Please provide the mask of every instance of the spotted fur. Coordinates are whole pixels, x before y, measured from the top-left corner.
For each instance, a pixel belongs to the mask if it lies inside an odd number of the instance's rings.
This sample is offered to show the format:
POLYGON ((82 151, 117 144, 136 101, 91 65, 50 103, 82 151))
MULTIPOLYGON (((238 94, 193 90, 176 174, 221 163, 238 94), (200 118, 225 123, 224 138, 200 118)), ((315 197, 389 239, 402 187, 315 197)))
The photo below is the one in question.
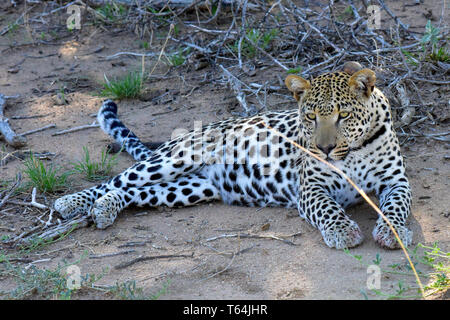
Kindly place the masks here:
MULTIPOLYGON (((389 104, 380 90, 374 87, 375 75, 371 70, 358 68, 359 71, 326 73, 310 81, 291 75, 285 81, 297 100, 299 108, 288 111, 265 113, 251 117, 225 120, 192 131, 164 143, 154 151, 147 149, 140 141, 117 117, 117 105, 110 100, 104 102, 98 113, 98 119, 102 129, 120 143, 138 162, 117 176, 102 184, 58 199, 54 206, 64 219, 79 214, 90 214, 99 229, 105 228, 112 224, 120 211, 131 205, 181 207, 219 199, 229 204, 251 206, 278 206, 298 209, 300 216, 319 229, 327 246, 339 248, 354 247, 362 242, 363 235, 358 225, 346 215, 344 209, 360 201, 360 196, 339 174, 315 159, 303 153, 289 142, 267 129, 266 124, 305 147, 318 156, 332 162, 367 192, 374 192, 380 201, 380 208, 394 226, 402 241, 409 246, 413 234, 406 228, 406 220, 410 212, 411 195, 403 160, 393 126, 389 104)), ((373 231, 374 240, 385 248, 398 248, 394 235, 380 217, 373 231)))

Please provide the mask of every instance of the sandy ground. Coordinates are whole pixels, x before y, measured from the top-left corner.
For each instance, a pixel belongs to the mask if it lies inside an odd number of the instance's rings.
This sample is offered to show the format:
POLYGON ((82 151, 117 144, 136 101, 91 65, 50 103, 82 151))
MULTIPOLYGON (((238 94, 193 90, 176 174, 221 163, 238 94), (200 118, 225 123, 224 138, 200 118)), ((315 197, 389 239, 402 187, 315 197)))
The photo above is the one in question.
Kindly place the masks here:
MULTIPOLYGON (((75 261, 87 253, 94 256, 130 250, 128 254, 95 259, 87 257, 77 264, 83 274, 106 274, 95 284, 106 286, 133 280, 148 293, 157 292, 168 285, 160 299, 363 299, 365 291, 370 299, 382 298, 367 290, 367 267, 341 251, 327 248, 319 232, 298 217, 296 211, 277 208, 247 208, 211 203, 183 209, 128 209, 107 230, 97 230, 92 226, 74 231, 66 238, 30 254, 31 260, 50 259, 35 265, 41 268, 51 268, 64 261, 75 261), (186 255, 190 257, 148 260, 118 270, 118 265, 138 257, 154 255, 186 255), (268 238, 251 239, 239 237, 226 238, 221 236, 249 232, 264 236, 275 235, 286 236, 290 243, 268 238)), ((56 128, 28 136, 28 147, 37 152, 48 151, 55 153, 54 163, 68 169, 73 161, 81 159, 83 146, 87 146, 93 158, 98 159, 100 152, 111 140, 99 129, 90 129, 60 136, 51 136, 52 132, 93 122, 102 98, 98 97, 104 73, 111 77, 140 68, 140 59, 126 57, 109 61, 103 58, 119 51, 142 51, 136 37, 124 31, 107 31, 91 27, 82 30, 79 36, 59 41, 57 45, 13 46, 26 38, 27 31, 22 29, 12 36, 0 37, 0 92, 6 95, 20 95, 6 110, 6 117, 44 115, 39 118, 11 120, 12 126, 18 133, 56 123, 56 128), (58 105, 55 95, 64 87, 67 105, 58 105)), ((192 71, 188 66, 170 69, 161 63, 153 74, 166 76, 145 82, 150 91, 147 101, 136 100, 120 101, 120 117, 144 141, 165 141, 176 128, 192 129, 195 121, 209 122, 228 118, 236 106, 232 93, 217 85, 218 75, 209 70, 192 71), (150 100, 165 93, 170 92, 155 102, 150 100)), ((403 148, 413 193, 413 205, 409 225, 414 233, 413 248, 419 243, 430 245, 438 240, 442 250, 450 248, 449 211, 450 152, 449 143, 420 139, 403 148)), ((406 270, 403 252, 383 250, 374 243, 371 235, 377 216, 368 205, 360 205, 349 210, 349 214, 360 226, 365 236, 364 244, 351 250, 351 254, 362 256, 362 260, 370 264, 379 255, 382 269, 392 270, 391 265, 398 264, 400 270, 406 270)), ((10 207, 6 213, 0 213, 1 236, 20 233, 40 213, 20 207, 10 207)), ((394 295, 401 280, 406 287, 415 286, 414 277, 382 272, 380 291, 394 295)), ((19 159, 0 167, 1 180, 12 179, 24 166, 19 159)), ((271 67, 255 74, 254 81, 264 79, 275 82, 282 69, 271 67)), ((71 177, 67 193, 93 185, 77 174, 71 177)), ((100 291, 90 290, 77 293, 74 298, 104 299, 110 297, 100 291)), ((273 98, 277 110, 296 107, 292 99, 273 98)), ((133 164, 133 159, 121 153, 115 174, 133 164)), ((448 110, 442 110, 441 116, 448 120, 435 127, 438 132, 449 131, 448 110)), ((15 288, 12 280, 7 278, 0 281, 3 290, 15 288)), ((39 195, 38 199, 50 203, 60 195, 39 195)), ((414 27, 423 31, 426 19, 422 17, 414 27)), ((422 6, 407 7, 420 13, 426 9, 422 6)), ((2 152, 13 151, 1 141, 2 152)), ((420 271, 429 272, 427 267, 419 265, 420 271)), ((12 20, 18 12, 10 11, 12 20)), ((148 60, 148 69, 155 61, 148 60)), ((4 18, 0 23, 3 27, 7 22, 4 18)), ((413 289, 408 294, 417 295, 413 289)))

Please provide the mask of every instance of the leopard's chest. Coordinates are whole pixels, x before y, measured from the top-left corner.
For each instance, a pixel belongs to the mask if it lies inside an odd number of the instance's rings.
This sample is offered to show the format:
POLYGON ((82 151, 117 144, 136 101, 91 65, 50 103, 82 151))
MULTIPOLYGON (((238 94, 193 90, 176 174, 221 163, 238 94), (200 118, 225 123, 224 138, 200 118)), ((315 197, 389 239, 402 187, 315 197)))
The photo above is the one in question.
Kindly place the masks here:
POLYGON ((368 194, 374 192, 379 182, 374 175, 378 170, 376 158, 363 157, 364 154, 358 153, 352 153, 344 160, 332 162, 332 165, 337 168, 340 172, 317 160, 310 160, 306 166, 303 183, 307 186, 302 190, 308 190, 308 185, 313 181, 320 181, 322 185, 331 197, 344 208, 354 205, 362 201, 362 196, 354 186, 350 183, 349 179, 361 190, 368 194))

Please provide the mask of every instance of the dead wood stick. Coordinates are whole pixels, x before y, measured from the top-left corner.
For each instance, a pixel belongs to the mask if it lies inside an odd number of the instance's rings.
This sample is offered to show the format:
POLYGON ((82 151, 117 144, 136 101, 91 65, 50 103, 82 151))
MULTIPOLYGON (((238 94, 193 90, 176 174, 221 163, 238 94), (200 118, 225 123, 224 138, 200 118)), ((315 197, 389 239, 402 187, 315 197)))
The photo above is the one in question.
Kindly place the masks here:
POLYGON ((109 56, 103 57, 100 58, 102 59, 109 60, 114 59, 123 55, 127 55, 139 57, 154 57, 158 55, 157 53, 144 53, 126 52, 119 52, 117 53, 109 56))
POLYGON ((16 120, 21 119, 29 119, 45 117, 51 115, 55 113, 53 112, 50 113, 37 115, 23 116, 13 116, 10 118, 16 120))
MULTIPOLYGON (((409 27, 402 22, 390 9, 384 2, 384 0, 377 0, 377 1, 381 6, 388 14, 392 18, 393 18, 395 22, 399 24, 405 31, 409 32, 409 27)), ((411 36, 417 40, 417 37, 413 34, 410 33, 411 36)))
POLYGON ((201 244, 216 252, 220 255, 225 256, 239 255, 245 253, 249 251, 255 247, 258 245, 253 245, 249 247, 239 250, 236 252, 222 252, 218 250, 211 246, 204 243, 201 244))
MULTIPOLYGON (((166 9, 164 8, 174 9, 194 7, 195 6, 206 7, 210 6, 210 2, 203 0, 154 0, 150 1, 143 1, 149 3, 143 5, 149 5, 155 9, 166 9)), ((87 0, 87 4, 95 8, 110 3, 110 0, 87 0)), ((135 0, 116 0, 116 2, 126 6, 132 6, 135 4, 135 0)), ((238 2, 235 0, 220 0, 219 3, 226 6, 230 6, 233 3, 238 2)))
POLYGON ((264 50, 256 43, 251 39, 248 36, 244 35, 245 39, 249 42, 259 51, 270 58, 272 61, 283 69, 285 70, 289 70, 289 68, 284 65, 279 61, 267 52, 264 50))
POLYGON ((23 19, 28 13, 30 11, 35 7, 31 6, 25 10, 24 11, 15 21, 14 23, 10 23, 0 31, 0 36, 2 36, 7 33, 15 27, 13 26, 19 25, 22 23, 23 23, 23 19), (22 21, 21 23, 20 21, 21 19, 22 21))
POLYGON ((30 231, 26 233, 27 237, 23 239, 24 235, 18 236, 13 240, 19 240, 22 242, 27 243, 34 239, 39 238, 43 240, 52 240, 56 238, 64 235, 77 229, 82 228, 87 226, 89 217, 87 216, 79 216, 72 219, 63 222, 53 227, 48 227, 50 228, 43 229, 39 226, 34 228, 30 231), (39 232, 34 232, 38 229, 42 229, 39 232))
POLYGON ((250 109, 247 104, 246 100, 246 96, 241 89, 242 85, 247 87, 247 85, 242 82, 232 74, 226 68, 221 65, 219 65, 219 66, 222 70, 230 86, 235 93, 236 94, 236 98, 237 100, 244 110, 246 114, 250 114, 250 109))
POLYGON ((36 201, 36 192, 37 192, 36 188, 33 188, 32 193, 32 200, 29 202, 18 201, 12 200, 7 201, 8 203, 25 206, 32 206, 41 209, 49 209, 49 207, 36 201))
POLYGON ((289 235, 276 235, 270 234, 264 235, 240 233, 236 233, 238 234, 225 234, 214 237, 209 238, 203 241, 208 242, 213 241, 224 238, 248 238, 267 239, 271 239, 281 241, 290 245, 296 245, 295 243, 284 238, 300 235, 300 233, 296 233, 289 235))
POLYGON ((229 269, 229 268, 232 264, 236 256, 237 255, 233 254, 229 262, 226 267, 219 271, 214 273, 211 275, 207 277, 200 279, 200 281, 202 281, 215 277, 215 276, 220 274, 224 272, 229 269))
POLYGON ((79 131, 92 128, 97 128, 101 126, 95 121, 92 124, 88 125, 84 125, 68 129, 56 132, 51 135, 53 136, 62 135, 68 133, 79 131))
MULTIPOLYGON (((41 229, 41 226, 34 226, 34 227, 27 231, 23 232, 19 235, 15 237, 15 238, 11 240, 11 242, 22 241, 23 241, 23 237, 27 236, 32 233, 38 230, 39 229, 41 229)), ((33 239, 34 239, 34 237, 30 237, 33 239)))
POLYGON ((11 128, 9 124, 9 119, 4 116, 4 109, 6 102, 6 97, 2 94, 0 92, 0 132, 3 136, 8 144, 15 148, 19 148, 24 146, 26 143, 26 138, 22 136, 15 133, 11 128))
MULTIPOLYGON (((450 135, 450 131, 438 133, 428 133, 430 134, 419 132, 418 130, 412 129, 411 130, 415 133, 411 133, 407 135, 416 136, 433 137, 443 136, 450 135)), ((399 134, 403 135, 400 133, 399 133, 399 134)))
MULTIPOLYGON (((9 198, 19 186, 21 181, 21 176, 20 171, 19 173, 14 184, 6 194, 0 202, 0 208, 7 202, 9 198)), ((4 192, 0 193, 0 197, 4 196, 3 195, 3 193, 4 192)))
POLYGON ((54 209, 50 209, 49 214, 49 219, 48 217, 47 222, 44 222, 41 218, 45 216, 46 214, 46 212, 39 217, 37 217, 37 219, 40 223, 44 225, 44 228, 46 228, 53 224, 52 221, 53 217, 54 209))
POLYGON ((168 255, 148 256, 140 256, 130 261, 119 264, 114 267, 116 269, 123 269, 132 265, 139 262, 150 260, 160 259, 173 258, 189 258, 193 257, 193 253, 190 255, 176 254, 172 255, 168 255))
POLYGON ((297 17, 298 18, 304 23, 306 24, 318 34, 322 39, 338 53, 343 51, 342 49, 338 47, 327 38, 320 30, 306 19, 305 19, 300 15, 302 14, 298 14, 297 17))
POLYGON ((135 252, 137 250, 131 249, 129 250, 128 250, 117 252, 105 254, 97 255, 89 255, 89 259, 98 259, 106 257, 111 257, 119 255, 127 254, 135 252))
POLYGON ((10 262, 17 262, 28 263, 32 262, 32 259, 30 258, 17 258, 13 257, 15 258, 8 258, 7 261, 10 262))
POLYGON ((2 226, 0 226, 0 230, 4 230, 10 232, 15 232, 16 230, 16 229, 8 227, 2 226))
POLYGON ((413 80, 422 81, 422 82, 426 82, 439 85, 449 85, 450 83, 450 81, 442 81, 438 80, 428 79, 417 77, 412 77, 413 80))
POLYGON ((43 153, 34 152, 31 150, 16 150, 8 153, 0 159, 0 166, 4 166, 5 165, 14 158, 23 160, 24 159, 30 156, 31 152, 35 158, 42 159, 50 159, 55 156, 55 154, 48 152, 41 152, 43 153))
POLYGON ((24 136, 39 132, 52 128, 55 128, 56 126, 56 124, 49 124, 49 125, 36 129, 30 130, 20 134, 22 136, 24 136))
POLYGON ((145 246, 146 244, 151 242, 151 240, 148 240, 144 241, 139 241, 129 242, 125 244, 117 246, 119 248, 123 248, 137 246, 145 246))
POLYGON ((46 262, 51 261, 51 258, 47 258, 43 259, 39 259, 34 261, 29 262, 29 264, 23 268, 26 270, 27 270, 35 264, 38 263, 46 262))
POLYGON ((322 62, 312 66, 306 70, 301 72, 303 73, 301 74, 309 74, 312 70, 317 68, 320 66, 326 65, 337 58, 339 58, 346 55, 345 51, 342 51, 332 56, 328 59, 322 62))

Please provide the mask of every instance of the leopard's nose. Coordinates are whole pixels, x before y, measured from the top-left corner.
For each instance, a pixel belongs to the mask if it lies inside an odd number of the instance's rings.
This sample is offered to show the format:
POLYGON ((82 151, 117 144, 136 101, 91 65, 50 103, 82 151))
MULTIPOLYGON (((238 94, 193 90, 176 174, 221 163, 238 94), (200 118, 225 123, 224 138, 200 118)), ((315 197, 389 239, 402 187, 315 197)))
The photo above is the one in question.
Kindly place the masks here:
POLYGON ((323 152, 324 154, 328 156, 331 151, 336 147, 336 144, 330 144, 326 146, 318 145, 317 144, 317 148, 323 152))

